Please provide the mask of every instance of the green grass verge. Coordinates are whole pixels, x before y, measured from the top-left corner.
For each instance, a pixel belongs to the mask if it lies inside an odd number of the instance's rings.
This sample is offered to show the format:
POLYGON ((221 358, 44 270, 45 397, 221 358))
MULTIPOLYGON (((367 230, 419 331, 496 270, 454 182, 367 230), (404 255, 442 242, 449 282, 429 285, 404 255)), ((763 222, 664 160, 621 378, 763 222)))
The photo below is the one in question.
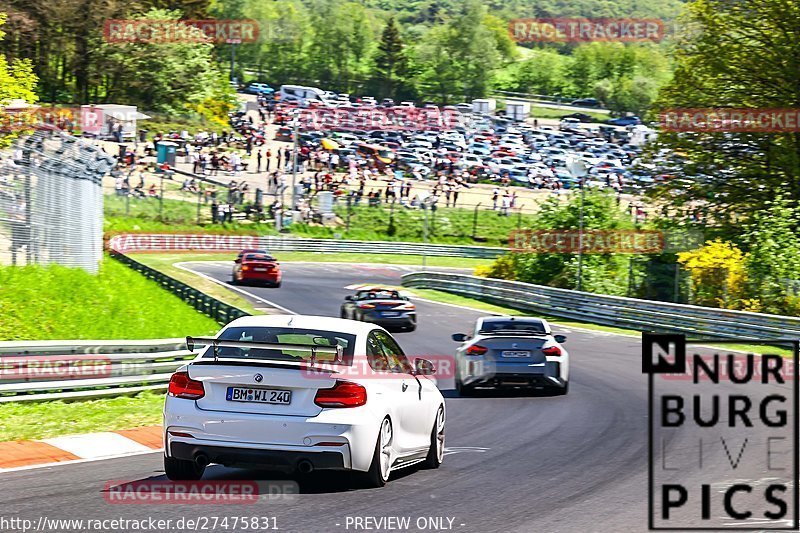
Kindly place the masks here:
POLYGON ((200 261, 231 260, 231 266, 235 254, 231 253, 221 254, 154 254, 144 253, 142 254, 129 254, 138 261, 183 282, 204 293, 253 315, 264 314, 264 312, 256 309, 250 302, 238 293, 219 284, 177 267, 173 264, 184 261, 200 261), (214 256, 214 259, 207 259, 208 256, 214 256))
MULTIPOLYGON (((575 113, 576 111, 551 107, 546 107, 536 105, 538 106, 531 106, 531 116, 535 118, 560 119, 561 117, 575 113)), ((595 112, 579 111, 592 117, 596 122, 603 123, 607 121, 611 116, 607 113, 599 113, 595 112)))
MULTIPOLYGON (((276 258, 282 262, 312 262, 389 264, 396 265, 422 265, 422 256, 412 255, 351 253, 292 252, 275 252, 276 258)), ((140 253, 130 254, 139 261, 159 270, 170 267, 175 263, 186 261, 230 261, 232 265, 236 252, 214 252, 212 253, 140 253)), ((478 266, 492 264, 492 259, 480 259, 453 257, 429 257, 425 258, 427 266, 438 267, 463 268, 473 269, 478 266)))
POLYGON ((211 224, 206 222, 210 216, 210 204, 201 204, 201 224, 197 224, 197 205, 193 202, 167 198, 163 202, 163 211, 159 199, 137 199, 121 197, 114 195, 104 195, 104 229, 106 233, 139 232, 192 232, 215 233, 242 233, 277 234, 272 224, 242 223, 211 224))
MULTIPOLYGON (((440 208, 433 214, 428 215, 428 241, 434 243, 497 246, 507 246, 510 233, 520 228, 532 227, 534 215, 499 216, 499 212, 483 209, 476 212, 472 209, 450 208, 440 208)), ((296 224, 291 227, 292 234, 317 238, 332 238, 338 234, 345 239, 420 242, 424 241, 424 211, 399 207, 393 209, 358 206, 352 209, 350 216, 350 230, 344 227, 314 226, 296 224)), ((347 208, 336 208, 337 214, 342 221, 347 220, 347 208)))
POLYGON ((214 320, 200 313, 174 295, 162 289, 159 285, 111 258, 104 257, 98 275, 94 276, 81 269, 52 265, 46 266, 0 267, 0 340, 110 339, 144 339, 180 337, 189 334, 199 335, 214 332, 219 328, 214 320))
MULTIPOLYGON (((107 233, 142 232, 257 233, 261 235, 278 235, 272 223, 240 223, 212 224, 205 222, 210 208, 208 204, 201 205, 201 223, 197 224, 197 208, 196 203, 166 198, 162 209, 157 199, 128 199, 112 195, 105 195, 105 221, 104 228, 107 233)), ((423 242, 425 238, 424 224, 424 212, 400 207, 393 209, 358 206, 353 208, 350 214, 350 229, 346 230, 347 209, 340 206, 335 210, 343 225, 329 226, 298 224, 290 225, 290 233, 297 236, 316 238, 337 238, 360 240, 423 242)), ((450 208, 441 208, 429 216, 427 240, 432 243, 496 246, 507 246, 510 233, 520 228, 531 227, 534 219, 533 215, 500 216, 498 212, 485 209, 476 212, 472 209, 450 208)))
POLYGON ((65 435, 126 429, 161 423, 164 398, 163 393, 146 391, 133 396, 125 396, 92 400, 68 402, 59 401, 11 403, 0 404, 0 419, 4 421, 0 426, 0 441, 31 439, 39 439, 65 435))

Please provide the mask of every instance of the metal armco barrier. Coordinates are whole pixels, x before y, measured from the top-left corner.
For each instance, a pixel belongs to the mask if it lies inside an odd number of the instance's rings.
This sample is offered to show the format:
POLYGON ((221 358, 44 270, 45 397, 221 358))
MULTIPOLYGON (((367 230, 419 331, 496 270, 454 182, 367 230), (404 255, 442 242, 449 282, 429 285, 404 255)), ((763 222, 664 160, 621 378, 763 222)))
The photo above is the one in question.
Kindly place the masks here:
POLYGON ((34 341, 0 343, 0 403, 65 399, 86 399, 136 393, 147 390, 166 390, 172 372, 197 355, 186 350, 184 339, 166 339, 162 340, 128 341, 34 341))
POLYGON ((224 325, 235 319, 250 314, 238 308, 225 303, 159 271, 143 264, 122 253, 112 253, 111 256, 158 283, 164 288, 176 295, 199 311, 216 320, 219 324, 224 325))
POLYGON ((702 307, 596 294, 510 281, 455 274, 428 272, 419 272, 402 275, 403 286, 439 290, 522 310, 605 325, 622 327, 642 331, 687 333, 709 338, 730 339, 742 338, 748 339, 800 338, 800 318, 702 307))
POLYGON ((509 251, 505 248, 456 245, 447 245, 401 242, 298 238, 270 236, 204 234, 200 235, 178 234, 120 234, 112 237, 107 244, 110 250, 123 254, 140 251, 194 251, 198 252, 229 251, 239 251, 245 248, 267 249, 271 252, 306 252, 391 254, 441 256, 476 258, 495 258, 509 251))

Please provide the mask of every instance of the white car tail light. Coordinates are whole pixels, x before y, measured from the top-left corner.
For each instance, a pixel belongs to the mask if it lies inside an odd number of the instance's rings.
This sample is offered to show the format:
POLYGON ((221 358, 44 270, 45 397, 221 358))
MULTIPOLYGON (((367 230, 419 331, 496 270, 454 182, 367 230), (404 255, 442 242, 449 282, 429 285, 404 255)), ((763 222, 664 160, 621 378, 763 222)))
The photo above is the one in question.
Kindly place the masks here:
POLYGON ((329 408, 342 408, 357 407, 366 404, 367 398, 367 393, 366 388, 359 384, 347 381, 337 380, 334 387, 326 389, 319 389, 316 394, 314 401, 317 406, 329 408))
POLYGON ((168 394, 173 397, 196 400, 201 398, 206 394, 202 382, 190 379, 188 372, 177 372, 171 377, 168 389, 168 394))

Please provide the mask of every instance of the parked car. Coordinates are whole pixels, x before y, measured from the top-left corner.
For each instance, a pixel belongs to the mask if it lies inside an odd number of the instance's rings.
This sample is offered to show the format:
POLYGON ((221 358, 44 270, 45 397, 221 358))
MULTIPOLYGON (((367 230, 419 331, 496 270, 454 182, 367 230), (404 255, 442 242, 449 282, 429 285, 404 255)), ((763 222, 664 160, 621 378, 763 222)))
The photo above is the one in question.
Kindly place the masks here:
POLYGON ((277 141, 289 142, 293 141, 293 131, 291 127, 287 126, 280 126, 276 132, 275 139, 277 141))
POLYGON ((570 105, 584 107, 600 107, 600 103, 597 99, 593 98, 584 98, 582 99, 578 99, 571 102, 570 105))
POLYGON ((584 113, 576 112, 577 113, 572 113, 561 117, 561 120, 568 119, 576 119, 580 122, 584 123, 588 123, 595 122, 595 119, 589 115, 584 113))
POLYGON ((265 83, 252 82, 245 87, 242 92, 248 94, 269 96, 275 94, 275 89, 265 83))
POLYGON ((624 117, 620 117, 608 120, 606 124, 617 126, 624 126, 639 125, 642 123, 640 118, 637 116, 628 116, 624 117))

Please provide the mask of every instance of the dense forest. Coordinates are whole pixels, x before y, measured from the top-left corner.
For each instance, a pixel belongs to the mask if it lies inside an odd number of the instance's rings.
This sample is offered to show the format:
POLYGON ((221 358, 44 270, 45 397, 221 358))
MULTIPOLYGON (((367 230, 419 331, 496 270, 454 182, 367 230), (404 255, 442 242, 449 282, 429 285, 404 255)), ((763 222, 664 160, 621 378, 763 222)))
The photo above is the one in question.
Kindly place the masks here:
POLYGON ((668 22, 675 20, 683 6, 681 1, 592 0, 531 2, 520 0, 475 1, 431 0, 403 2, 396 0, 331 1, 327 0, 55 0, 45 3, 25 0, 3 0, 0 11, 9 13, 0 49, 9 60, 28 59, 38 79, 39 100, 56 103, 123 102, 141 105, 143 109, 170 114, 221 112, 230 97, 227 81, 232 46, 236 46, 236 76, 239 81, 255 79, 276 85, 289 82, 303 82, 350 93, 435 100, 444 103, 484 96, 500 89, 571 97, 598 97, 615 111, 642 112, 655 97, 658 89, 671 75, 666 53, 669 43, 519 44, 510 39, 508 21, 528 17, 575 17, 660 18, 668 22), (107 19, 253 19, 260 27, 258 41, 236 45, 221 43, 111 43, 104 39, 103 28, 107 19))

